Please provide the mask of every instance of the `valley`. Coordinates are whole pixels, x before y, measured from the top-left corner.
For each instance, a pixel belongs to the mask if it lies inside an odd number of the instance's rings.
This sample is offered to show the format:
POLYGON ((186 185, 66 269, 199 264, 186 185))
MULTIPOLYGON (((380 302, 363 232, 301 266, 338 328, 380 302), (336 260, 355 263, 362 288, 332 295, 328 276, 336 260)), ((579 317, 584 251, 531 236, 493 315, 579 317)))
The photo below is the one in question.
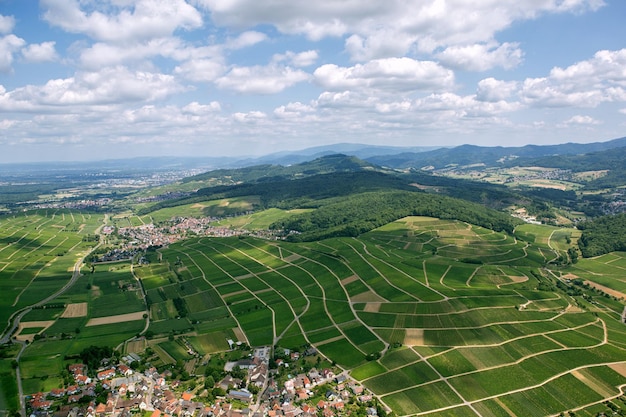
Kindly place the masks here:
MULTIPOLYGON (((492 416, 561 415, 593 416, 626 410, 626 379, 624 306, 626 255, 618 250, 583 258, 579 244, 582 238, 591 245, 607 237, 574 225, 577 213, 560 204, 538 200, 509 186, 510 192, 481 182, 379 169, 347 157, 333 156, 294 166, 273 177, 239 182, 202 187, 150 200, 137 196, 171 194, 177 183, 121 194, 103 208, 22 207, 0 217, 0 281, 3 291, 0 308, 3 338, 0 350, 0 408, 3 414, 58 415, 93 404, 104 415, 176 413, 174 403, 196 416, 221 414, 225 407, 249 415, 265 415, 271 410, 298 415, 492 416), (64 393, 78 381, 70 369, 96 346, 112 349, 85 371, 93 379, 71 395, 64 393), (515 209, 538 210, 571 219, 560 225, 525 222, 510 215, 515 209), (145 386, 150 395, 120 390, 126 367, 138 375, 132 386, 145 386), (485 205, 477 203, 476 195, 462 199, 464 185, 483 190, 485 205), (96 372, 112 370, 111 382, 96 377, 96 372), (504 210, 493 209, 497 194, 504 210), (433 188, 411 186, 417 179, 433 188), (162 378, 163 389, 154 389, 162 378)), ((211 184, 210 172, 185 183, 211 184)), ((225 171, 220 178, 233 178, 233 171, 225 171)))

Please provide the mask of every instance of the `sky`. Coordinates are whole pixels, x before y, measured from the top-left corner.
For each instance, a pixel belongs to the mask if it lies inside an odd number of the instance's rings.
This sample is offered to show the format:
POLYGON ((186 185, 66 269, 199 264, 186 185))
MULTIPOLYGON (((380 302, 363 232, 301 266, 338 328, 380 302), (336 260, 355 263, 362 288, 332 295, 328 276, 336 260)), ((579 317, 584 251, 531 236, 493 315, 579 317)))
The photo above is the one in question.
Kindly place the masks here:
POLYGON ((61 0, 0 0, 0 163, 110 159, 143 156, 251 156, 336 143, 356 143, 392 146, 453 146, 470 143, 481 146, 599 142, 626 136, 626 0, 61 0))

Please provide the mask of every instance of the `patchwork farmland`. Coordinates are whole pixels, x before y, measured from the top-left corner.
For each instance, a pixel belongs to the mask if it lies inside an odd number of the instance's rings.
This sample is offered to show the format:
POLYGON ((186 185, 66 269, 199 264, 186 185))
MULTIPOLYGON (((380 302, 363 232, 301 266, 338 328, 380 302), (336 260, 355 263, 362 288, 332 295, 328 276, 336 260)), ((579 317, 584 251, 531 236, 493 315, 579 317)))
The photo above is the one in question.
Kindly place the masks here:
MULTIPOLYGON (((380 402, 399 416, 419 415, 444 416, 556 415, 565 410, 575 410, 577 415, 595 415, 607 400, 621 397, 626 383, 626 328, 621 321, 623 305, 617 296, 599 292, 593 297, 583 297, 578 288, 593 289, 586 281, 624 292, 624 285, 619 270, 626 260, 618 253, 565 267, 556 265, 575 230, 521 225, 512 236, 457 221, 410 216, 355 238, 338 238, 299 244, 245 237, 197 238, 181 241, 148 255, 150 263, 132 264, 128 261, 96 265, 92 271, 84 267, 81 277, 59 297, 46 301, 46 309, 33 309, 23 317, 19 335, 33 341, 21 355, 20 366, 25 394, 63 385, 67 360, 92 344, 106 344, 128 353, 151 348, 158 359, 155 366, 187 362, 191 372, 198 362, 190 360, 190 350, 204 357, 230 350, 228 339, 252 346, 278 346, 301 351, 310 346, 376 394, 380 402)), ((54 288, 62 288, 77 258, 67 264, 54 288)), ((14 302, 32 306, 17 296, 38 280, 32 278, 15 291, 14 302)), ((22 236, 11 223, 7 233, 22 236)), ((39 222, 50 221, 52 216, 40 215, 39 222)), ((91 220, 92 231, 103 218, 91 220)), ((33 255, 41 252, 40 246, 32 246, 33 255)), ((4 378, 3 386, 16 390, 4 378)))

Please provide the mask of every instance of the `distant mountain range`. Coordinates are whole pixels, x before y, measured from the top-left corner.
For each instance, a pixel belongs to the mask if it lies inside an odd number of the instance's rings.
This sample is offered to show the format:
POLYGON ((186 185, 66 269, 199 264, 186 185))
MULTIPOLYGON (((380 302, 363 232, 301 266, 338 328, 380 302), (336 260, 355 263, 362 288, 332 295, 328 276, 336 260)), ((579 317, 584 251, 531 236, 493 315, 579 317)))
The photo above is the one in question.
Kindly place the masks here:
POLYGON ((408 152, 392 155, 382 155, 364 158, 368 161, 378 165, 394 168, 442 169, 449 166, 466 166, 480 164, 487 166, 503 165, 504 163, 515 164, 515 160, 553 156, 578 155, 626 147, 626 137, 604 142, 598 142, 586 144, 569 143, 557 145, 528 145, 521 147, 485 147, 470 145, 464 145, 452 148, 441 148, 426 152, 408 152))
POLYGON ((314 160, 323 156, 335 154, 343 154, 356 157, 376 165, 396 169, 416 168, 441 169, 450 166, 464 166, 478 164, 485 166, 494 166, 524 158, 538 158, 559 155, 576 155, 609 150, 626 146, 626 137, 604 142, 598 142, 586 144, 570 143, 555 145, 528 145, 521 147, 488 147, 468 145, 447 148, 441 147, 400 147, 342 143, 308 148, 297 151, 282 151, 259 157, 149 157, 81 162, 59 162, 8 164, 0 164, 0 175, 6 175, 17 172, 56 171, 83 171, 88 172, 129 170, 127 171, 148 170, 160 171, 167 170, 207 170, 250 167, 261 165, 275 165, 286 166, 314 160))

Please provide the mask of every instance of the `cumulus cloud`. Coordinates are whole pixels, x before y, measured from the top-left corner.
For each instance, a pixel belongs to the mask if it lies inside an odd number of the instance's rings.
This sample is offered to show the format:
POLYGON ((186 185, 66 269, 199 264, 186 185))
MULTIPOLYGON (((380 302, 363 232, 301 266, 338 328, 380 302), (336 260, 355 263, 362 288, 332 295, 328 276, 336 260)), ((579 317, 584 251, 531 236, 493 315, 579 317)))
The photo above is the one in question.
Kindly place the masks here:
POLYGON ((199 102, 193 102, 187 105, 182 108, 183 113, 186 113, 198 116, 216 112, 220 111, 221 107, 220 103, 216 101, 211 101, 208 105, 197 103, 199 102))
POLYGON ((8 16, 0 15, 0 34, 6 34, 12 32, 13 29, 15 25, 15 18, 12 16, 8 16))
POLYGON ((240 93, 261 94, 274 94, 282 91, 298 83, 309 79, 310 75, 300 70, 290 68, 276 65, 268 65, 270 66, 233 67, 223 76, 218 78, 215 83, 219 88, 233 90, 240 93))
POLYGON ((576 115, 564 121, 562 125, 566 126, 577 125, 597 125, 601 124, 601 122, 589 116, 583 115, 576 115))
POLYGON ((120 42, 146 39, 171 35, 177 29, 193 29, 202 26, 202 18, 200 13, 192 6, 183 0, 138 0, 132 3, 107 0, 86 3, 75 0, 42 0, 41 5, 44 9, 43 17, 51 24, 69 32, 86 34, 96 40, 120 42), (87 4, 95 10, 86 11, 82 8, 87 4))
POLYGON ((471 71, 485 71, 497 67, 501 67, 505 69, 510 69, 519 65, 522 61, 523 53, 517 43, 505 43, 498 45, 493 42, 461 46, 455 46, 449 47, 436 55, 440 62, 451 67, 471 71))
POLYGON ((307 35, 310 39, 318 40, 324 37, 350 35, 346 42, 346 49, 355 61, 404 55, 412 48, 427 52, 443 47, 472 45, 491 41, 496 33, 510 26, 513 22, 533 18, 544 13, 580 12, 598 9, 604 5, 603 0, 542 0, 522 2, 515 0, 494 0, 484 1, 460 0, 453 2, 437 0, 347 0, 343 1, 323 0, 312 2, 308 0, 277 0, 267 3, 254 0, 196 0, 196 3, 210 10, 212 18, 218 25, 240 28, 248 28, 263 24, 273 25, 283 33, 307 35))
POLYGON ((302 102, 292 102, 285 105, 280 106, 275 108, 273 114, 277 117, 283 119, 296 119, 300 121, 305 121, 310 117, 308 116, 315 112, 315 108, 313 106, 301 103, 302 102))
POLYGON ((183 87, 178 84, 172 76, 163 74, 138 71, 134 72, 122 67, 106 68, 98 72, 79 72, 73 77, 62 79, 52 79, 42 86, 28 85, 0 95, 0 109, 7 111, 29 111, 37 109, 43 111, 50 105, 49 111, 57 111, 58 107, 113 105, 130 102, 151 101, 162 99, 176 92, 183 91, 183 87))
POLYGON ((453 72, 432 61, 419 61, 404 57, 405 58, 390 58, 373 60, 365 64, 358 64, 352 67, 340 67, 334 64, 326 64, 316 69, 314 73, 315 81, 324 88, 333 91, 339 91, 353 89, 373 89, 384 90, 389 92, 425 90, 437 90, 452 87, 454 83, 454 76, 453 72))
POLYGON ((5 73, 10 72, 12 68, 12 64, 14 60, 14 54, 18 51, 24 46, 26 42, 22 39, 12 34, 10 34, 0 38, 0 71, 5 73))
POLYGON ((604 102, 619 101, 626 101, 626 49, 614 51, 598 51, 590 60, 581 61, 566 68, 554 67, 546 77, 532 78, 525 79, 520 92, 523 102, 535 106, 560 107, 595 107, 604 102))
POLYGON ((510 97, 517 91, 517 82, 513 81, 509 82, 494 79, 491 77, 479 81, 476 96, 479 101, 495 102, 508 99, 510 97))
POLYGON ((410 49, 417 37, 412 35, 400 33, 393 29, 389 28, 387 29, 380 29, 366 37, 356 34, 352 35, 346 39, 345 44, 346 51, 349 53, 353 61, 366 61, 374 59, 392 57, 405 55, 410 49))
POLYGON ((29 44, 26 48, 22 49, 22 54, 25 60, 31 62, 47 62, 56 60, 58 57, 55 48, 55 44, 54 40, 49 42, 45 42, 38 44, 29 44))
POLYGON ((272 60, 275 62, 280 62, 287 61, 292 65, 296 67, 306 67, 314 64, 319 58, 317 50, 309 50, 304 52, 296 53, 289 51, 283 54, 278 54, 274 55, 272 60))
POLYGON ((266 40, 268 36, 263 33, 256 31, 245 31, 235 38, 228 41, 225 46, 230 49, 240 49, 255 45, 256 44, 266 40))

